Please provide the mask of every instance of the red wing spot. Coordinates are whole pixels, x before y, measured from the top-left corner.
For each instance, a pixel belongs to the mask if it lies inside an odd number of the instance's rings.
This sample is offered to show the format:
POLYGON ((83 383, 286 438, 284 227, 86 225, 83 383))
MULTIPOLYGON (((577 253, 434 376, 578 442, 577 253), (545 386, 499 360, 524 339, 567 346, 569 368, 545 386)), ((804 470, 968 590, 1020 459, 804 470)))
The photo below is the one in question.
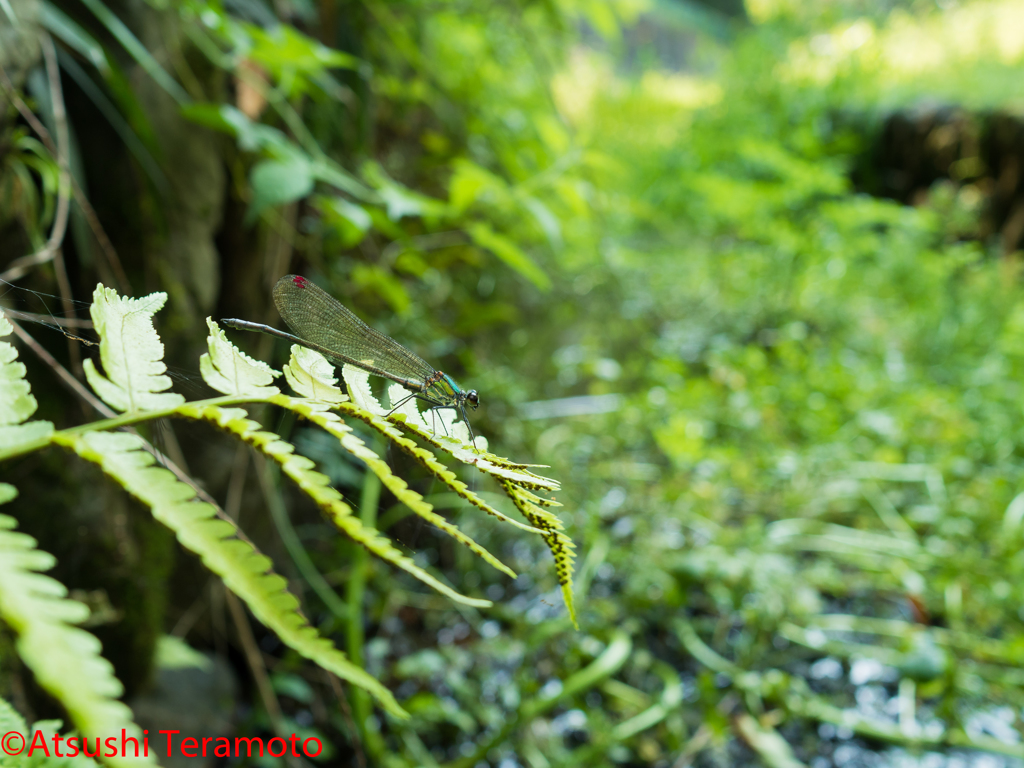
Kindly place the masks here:
POLYGON ((303 277, 299 276, 295 276, 292 281, 297 287, 302 288, 306 288, 308 281, 303 277))

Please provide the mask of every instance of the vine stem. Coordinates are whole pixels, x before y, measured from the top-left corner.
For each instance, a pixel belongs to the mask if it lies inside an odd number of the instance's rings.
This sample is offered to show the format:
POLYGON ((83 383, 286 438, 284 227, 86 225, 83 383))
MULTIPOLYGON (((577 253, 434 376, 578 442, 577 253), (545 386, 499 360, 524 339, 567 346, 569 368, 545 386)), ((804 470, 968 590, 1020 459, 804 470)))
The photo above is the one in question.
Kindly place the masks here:
MULTIPOLYGON (((353 558, 351 575, 347 585, 348 618, 347 629, 347 643, 349 655, 353 663, 365 669, 363 648, 365 640, 363 621, 364 617, 363 607, 370 566, 370 555, 366 549, 358 547, 353 558)), ((360 501, 360 519, 363 525, 369 528, 375 528, 382 486, 379 478, 368 470, 365 475, 360 501)), ((363 691, 353 687, 353 705, 357 727, 362 733, 363 740, 368 750, 373 753, 375 745, 367 728, 367 719, 370 713, 370 701, 363 691)), ((374 446, 375 453, 379 451, 379 446, 374 446)))

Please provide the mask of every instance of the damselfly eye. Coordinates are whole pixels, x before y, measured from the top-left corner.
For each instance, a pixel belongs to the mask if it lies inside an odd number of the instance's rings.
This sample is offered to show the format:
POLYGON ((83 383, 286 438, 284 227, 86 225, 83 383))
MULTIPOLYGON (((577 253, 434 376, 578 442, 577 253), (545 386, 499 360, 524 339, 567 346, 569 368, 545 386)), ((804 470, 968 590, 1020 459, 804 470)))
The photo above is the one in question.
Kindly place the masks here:
POLYGON ((479 405, 479 399, 478 394, 476 390, 471 390, 466 393, 466 400, 470 405, 472 409, 476 409, 479 405))

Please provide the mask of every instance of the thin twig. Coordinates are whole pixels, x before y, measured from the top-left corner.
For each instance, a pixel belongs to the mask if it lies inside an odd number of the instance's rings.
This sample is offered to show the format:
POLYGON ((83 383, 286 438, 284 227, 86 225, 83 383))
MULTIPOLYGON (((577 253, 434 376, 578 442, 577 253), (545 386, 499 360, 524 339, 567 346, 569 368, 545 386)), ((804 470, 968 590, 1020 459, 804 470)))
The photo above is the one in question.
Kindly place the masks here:
MULTIPOLYGON (((247 663, 253 676, 274 731, 287 741, 282 719, 282 713, 279 702, 270 683, 269 675, 241 602, 230 590, 225 590, 225 595, 247 663)), ((286 762, 292 766, 301 766, 304 762, 286 754, 286 762)))
MULTIPOLYGON (((57 135, 57 157, 60 168, 60 194, 68 186, 70 181, 69 160, 70 136, 67 123, 67 118, 55 48, 51 37, 45 32, 41 32, 40 39, 48 78, 53 119, 57 135)), ((72 294, 61 247, 64 232, 66 228, 67 210, 65 210, 59 240, 52 245, 52 256, 54 270, 66 317, 74 317, 72 294)), ((81 351, 75 337, 66 334, 69 358, 73 370, 78 376, 82 374, 81 351)), ((65 209, 69 205, 65 199, 65 209)))
POLYGON ((55 219, 54 227, 51 231, 51 237, 43 248, 31 254, 17 258, 11 262, 7 270, 0 274, 0 279, 10 282, 17 280, 25 275, 34 267, 51 261, 54 257, 55 250, 54 239, 61 214, 61 205, 65 198, 59 192, 57 215, 55 219))
POLYGON ((14 320, 5 311, 4 315, 12 325, 15 333, 28 348, 59 376, 62 382, 76 395, 92 407, 105 418, 115 418, 117 414, 85 388, 76 378, 14 320))
POLYGON ((103 228, 95 211, 66 163, 62 163, 62 157, 49 132, 18 94, 5 69, 0 65, 0 82, 7 97, 50 152, 68 173, 70 178, 74 200, 78 204, 104 255, 122 293, 131 295, 131 285, 117 255, 116 251, 103 228))
POLYGON ((54 326, 58 328, 70 328, 93 329, 93 323, 90 319, 74 318, 58 318, 53 316, 15 310, 4 307, 3 312, 7 317, 48 326, 54 326))
POLYGON ((226 590, 225 595, 227 603, 236 627, 237 635, 266 711, 276 733, 280 730, 279 726, 282 715, 280 704, 270 683, 266 666, 240 601, 230 590, 226 590))
POLYGON ((325 671, 340 706, 342 715, 352 735, 353 747, 358 768, 366 768, 366 760, 359 731, 354 721, 353 714, 342 684, 335 674, 325 671))
POLYGON ((170 636, 184 639, 207 607, 207 602, 201 594, 193 601, 191 606, 181 615, 171 631, 169 633, 170 636))
POLYGON ((249 447, 240 441, 237 445, 229 481, 224 507, 226 513, 234 520, 239 521, 249 461, 249 447))
POLYGON ((53 260, 57 254, 65 236, 69 217, 71 185, 66 153, 69 143, 65 110, 59 76, 56 70, 56 56, 50 36, 44 33, 41 38, 43 51, 49 80, 55 124, 57 128, 59 145, 56 159, 59 167, 58 197, 55 216, 49 239, 42 249, 30 255, 16 259, 0 276, 4 280, 15 280, 27 273, 31 268, 53 260))
POLYGON ((191 476, 191 471, 173 428, 172 421, 165 419, 161 419, 154 423, 154 431, 159 433, 160 443, 164 456, 183 470, 187 475, 191 476))
POLYGON ((688 768, 692 763, 694 759, 709 743, 713 734, 711 730, 706 724, 702 724, 693 737, 687 741, 676 761, 673 763, 672 768, 688 768))

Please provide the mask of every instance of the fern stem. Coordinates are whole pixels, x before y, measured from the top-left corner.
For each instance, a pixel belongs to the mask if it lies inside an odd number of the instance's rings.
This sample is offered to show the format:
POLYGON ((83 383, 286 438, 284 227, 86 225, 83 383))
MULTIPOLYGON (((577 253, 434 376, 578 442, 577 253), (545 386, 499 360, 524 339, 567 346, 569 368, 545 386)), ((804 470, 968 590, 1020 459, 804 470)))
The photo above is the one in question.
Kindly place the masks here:
POLYGON ((307 584, 321 600, 334 616, 342 620, 347 619, 350 614, 348 605, 341 599, 316 567, 299 538, 289 518, 281 495, 280 484, 280 476, 276 466, 260 457, 259 469, 261 485, 267 505, 279 536, 298 570, 307 584))
MULTIPOLYGON (((363 649, 365 640, 363 606, 370 565, 370 554, 364 547, 358 547, 354 555, 351 574, 347 586, 348 611, 347 642, 348 651, 351 661, 359 667, 365 668, 363 649)), ((366 471, 360 501, 360 519, 363 525, 369 529, 375 528, 381 490, 381 481, 374 473, 366 471)), ((360 689, 353 689, 353 702, 357 726, 363 734, 365 743, 370 747, 366 737, 366 722, 370 709, 368 697, 360 689)))
POLYGON ((178 415, 178 410, 184 405, 192 407, 241 405, 256 402, 264 402, 264 399, 250 396, 223 396, 204 400, 191 402, 161 409, 127 413, 117 417, 102 420, 54 432, 47 437, 19 444, 6 449, 0 449, 0 462, 39 450, 51 444, 60 442, 62 438, 72 438, 78 435, 94 432, 109 431, 161 418, 172 417, 178 415))

